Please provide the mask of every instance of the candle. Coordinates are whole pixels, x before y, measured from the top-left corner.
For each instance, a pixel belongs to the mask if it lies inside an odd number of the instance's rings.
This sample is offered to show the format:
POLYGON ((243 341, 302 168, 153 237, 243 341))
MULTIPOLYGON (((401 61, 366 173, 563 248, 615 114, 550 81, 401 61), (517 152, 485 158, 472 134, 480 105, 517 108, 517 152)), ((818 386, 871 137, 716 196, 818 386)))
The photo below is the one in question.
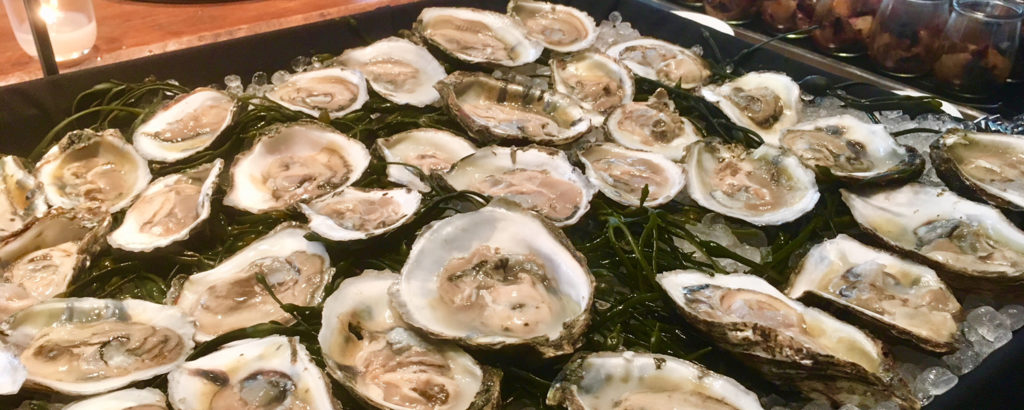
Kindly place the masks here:
MULTIPOLYGON (((40 0, 39 16, 45 21, 56 60, 61 61, 73 60, 83 56, 91 50, 95 43, 97 35, 97 27, 91 2, 90 0, 40 0)), ((4 0, 15 36, 22 49, 34 58, 37 54, 30 26, 24 9, 22 0, 4 0)))

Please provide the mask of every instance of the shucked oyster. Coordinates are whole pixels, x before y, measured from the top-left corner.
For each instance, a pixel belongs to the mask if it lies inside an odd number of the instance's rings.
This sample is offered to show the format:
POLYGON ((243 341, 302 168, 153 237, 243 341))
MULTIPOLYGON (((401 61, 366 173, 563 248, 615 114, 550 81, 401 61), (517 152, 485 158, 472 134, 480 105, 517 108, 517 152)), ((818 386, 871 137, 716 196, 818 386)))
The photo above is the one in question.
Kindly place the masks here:
POLYGON ((224 204, 246 211, 257 213, 283 209, 301 202, 310 200, 352 183, 362 175, 370 161, 370 153, 363 144, 329 127, 314 122, 300 121, 268 127, 250 149, 236 156, 231 168, 232 183, 224 199, 224 204))
POLYGON ((664 89, 659 89, 645 102, 629 102, 620 106, 611 113, 606 120, 605 127, 613 140, 624 147, 657 153, 671 160, 678 161, 685 155, 687 147, 694 142, 699 140, 700 136, 692 123, 687 119, 679 115, 664 89))
POLYGON ((120 226, 108 236, 108 243, 113 247, 136 252, 147 252, 187 238, 191 231, 210 215, 211 198, 224 162, 219 158, 213 161, 176 174, 169 175, 156 180, 141 194, 139 198, 127 211, 120 226))
POLYGON ((44 185, 47 201, 53 206, 67 208, 83 207, 98 208, 108 212, 115 212, 127 206, 150 182, 151 176, 147 163, 121 135, 117 129, 109 129, 99 133, 86 129, 71 132, 49 150, 36 165, 36 177, 44 185))
POLYGON ((585 166, 587 176, 601 192, 614 201, 629 206, 639 206, 645 189, 649 190, 642 205, 649 207, 661 206, 671 200, 681 191, 685 184, 685 178, 683 168, 672 161, 654 153, 633 150, 611 143, 598 143, 588 148, 579 155, 585 166))
POLYGON ((300 208, 309 220, 310 229, 325 238, 336 241, 359 240, 386 233, 407 222, 418 210, 422 196, 419 192, 406 188, 384 189, 375 189, 371 190, 351 187, 347 187, 305 204, 300 204, 300 208))
POLYGON ((147 388, 143 389, 129 388, 73 402, 62 408, 62 410, 167 410, 166 403, 166 398, 163 392, 155 388, 147 388))
POLYGON ((762 410, 758 396, 730 378, 711 371, 695 363, 665 355, 625 351, 621 352, 603 352, 588 354, 576 358, 565 367, 547 395, 548 405, 560 405, 569 409, 579 410, 656 409, 661 408, 714 410, 762 410))
POLYGON ((171 162, 186 158, 208 147, 231 122, 236 106, 235 100, 225 92, 205 87, 201 87, 180 96, 164 106, 135 130, 132 137, 132 142, 135 148, 142 157, 152 161, 171 162))
POLYGON ((13 156, 3 156, 0 160, 0 238, 3 238, 22 228, 28 222, 43 215, 47 209, 46 201, 41 184, 25 168, 20 159, 13 156))
POLYGON ((452 115, 474 136, 483 140, 495 139, 499 140, 524 141, 548 145, 565 144, 578 138, 591 128, 591 122, 587 112, 576 99, 558 92, 537 89, 514 83, 498 80, 488 74, 459 71, 451 74, 436 85, 443 102, 452 115))
POLYGON ((407 104, 420 107, 432 104, 440 98, 433 85, 446 76, 446 72, 439 62, 423 47, 403 38, 389 37, 377 41, 368 46, 346 50, 337 60, 343 66, 358 70, 364 75, 375 91, 385 98, 399 104, 407 104))
POLYGON ((185 363, 168 375, 168 399, 176 410, 269 409, 286 410, 340 410, 341 406, 332 397, 328 381, 297 337, 275 336, 256 339, 246 339, 233 342, 210 354, 185 363))
POLYGON ((597 37, 597 28, 594 19, 588 14, 578 9, 563 5, 531 0, 511 0, 508 5, 508 13, 518 19, 525 27, 527 36, 541 43, 546 47, 554 51, 566 53, 582 50, 592 45, 597 37))
POLYGON ((488 146, 457 162, 444 176, 454 189, 472 191, 492 196, 505 198, 513 201, 525 208, 536 212, 559 226, 573 225, 589 208, 589 203, 596 190, 583 173, 570 164, 564 152, 550 148, 534 146, 519 148, 488 146))
POLYGON ((581 257, 562 233, 539 218, 508 201, 497 200, 481 210, 454 215, 431 224, 418 236, 402 269, 401 278, 391 289, 393 303, 404 321, 434 337, 469 346, 494 349, 509 346, 527 346, 548 357, 570 352, 579 344, 579 338, 589 321, 589 310, 593 300, 594 280, 581 257))
POLYGON ((919 408, 920 404, 905 381, 896 373, 893 363, 884 352, 880 343, 857 328, 836 319, 828 314, 790 299, 759 277, 745 274, 709 275, 693 270, 667 272, 658 275, 657 280, 679 307, 686 320, 703 332, 717 344, 764 374, 766 378, 784 387, 796 387, 811 398, 827 400, 837 405, 841 403, 870 407, 882 401, 894 401, 902 408, 919 408))
POLYGON ((356 70, 348 70, 336 67, 330 67, 296 74, 267 92, 265 97, 290 109, 302 112, 318 118, 323 111, 327 113, 330 118, 338 118, 362 107, 368 98, 367 86, 363 74, 356 70))
POLYGON ((801 165, 796 157, 766 143, 753 151, 739 145, 710 141, 701 141, 691 145, 685 161, 687 169, 687 189, 691 198, 704 207, 727 216, 742 219, 757 225, 776 225, 794 220, 812 209, 820 197, 813 173, 801 165))
POLYGON ((290 324, 295 319, 282 309, 260 282, 258 276, 262 276, 266 283, 282 303, 309 306, 317 304, 323 297, 324 288, 334 272, 324 245, 303 238, 310 231, 294 222, 286 222, 267 235, 255 241, 211 270, 194 274, 185 281, 176 297, 172 296, 172 301, 196 321, 196 341, 205 341, 226 332, 270 321, 290 324))
POLYGON ((797 123, 801 105, 799 85, 785 74, 769 72, 751 72, 720 85, 703 87, 701 92, 705 99, 717 105, 734 123, 750 129, 759 134, 765 143, 778 145, 781 132, 797 123))
POLYGON ((181 364, 194 348, 192 339, 195 328, 193 322, 176 308, 134 299, 116 300, 85 298, 52 299, 21 311, 7 319, 0 326, 4 343, 14 348, 28 371, 26 386, 47 389, 70 395, 90 395, 115 390, 136 381, 144 380, 166 373, 181 364))
POLYGON ((974 132, 957 129, 951 129, 933 142, 930 151, 932 162, 938 174, 950 188, 970 198, 978 198, 999 207, 1015 210, 1024 210, 1024 136, 1003 134, 974 132))
POLYGON ((473 8, 429 7, 423 9, 413 27, 414 31, 445 52, 461 60, 471 63, 489 63, 512 67, 522 65, 536 60, 543 53, 544 46, 528 37, 525 28, 516 20, 506 15, 473 8))
POLYGON ((324 303, 323 324, 318 337, 328 370, 332 376, 372 406, 384 409, 490 409, 499 406, 499 384, 500 372, 482 367, 468 354, 452 343, 432 340, 422 336, 401 320, 399 313, 392 308, 388 290, 400 277, 396 274, 385 271, 367 271, 360 275, 344 280, 337 289, 324 303))
POLYGON ((602 117, 618 106, 632 101, 634 93, 634 81, 632 72, 619 62, 603 53, 588 51, 552 58, 549 62, 555 89, 560 92, 575 97, 587 108, 598 112, 602 117))
POLYGON ((669 86, 677 86, 684 89, 694 89, 705 83, 711 74, 706 62, 699 56, 690 50, 662 40, 651 38, 642 38, 614 44, 606 51, 610 56, 620 61, 636 74, 644 78, 663 83, 669 86))
POLYGON ((946 286, 930 268, 913 262, 901 259, 881 250, 867 246, 844 234, 817 245, 811 249, 801 262, 786 292, 791 297, 816 306, 841 308, 859 322, 882 336, 889 334, 911 341, 929 350, 946 353, 956 348, 955 338, 958 332, 956 318, 960 312, 960 305, 946 286))
POLYGON ((429 128, 421 128, 402 132, 386 138, 377 139, 375 143, 378 150, 385 161, 402 164, 388 164, 387 169, 388 180, 417 190, 421 192, 427 192, 431 189, 424 181, 404 164, 416 167, 425 175, 446 171, 458 160, 474 153, 477 148, 466 139, 444 130, 429 128))

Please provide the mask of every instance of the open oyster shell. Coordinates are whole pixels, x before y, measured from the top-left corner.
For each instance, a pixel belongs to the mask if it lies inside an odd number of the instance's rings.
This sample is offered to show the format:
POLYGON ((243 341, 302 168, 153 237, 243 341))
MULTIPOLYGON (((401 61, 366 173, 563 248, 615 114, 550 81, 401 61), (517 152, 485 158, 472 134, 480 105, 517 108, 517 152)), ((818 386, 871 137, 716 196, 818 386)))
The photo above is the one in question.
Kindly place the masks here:
POLYGON ((514 346, 527 347, 547 357, 569 353, 580 343, 579 338, 589 322, 589 312, 593 299, 594 281, 583 259, 563 234, 540 218, 507 201, 497 200, 481 210, 451 216, 428 225, 416 239, 398 281, 391 288, 392 301, 404 321, 436 338, 454 341, 465 346, 484 349, 495 349, 514 346))
POLYGON ((717 105, 727 117, 737 124, 755 131, 765 143, 777 145, 782 131, 797 124, 800 110, 802 105, 800 97, 801 91, 798 84, 785 74, 772 72, 751 72, 720 85, 701 87, 701 93, 705 99, 717 105))
POLYGON ((614 44, 606 50, 607 54, 620 61, 636 74, 647 79, 660 82, 670 86, 677 86, 684 89, 693 89, 702 85, 707 81, 711 74, 706 62, 698 55, 689 49, 662 40, 651 38, 641 38, 614 44))
POLYGON ((645 102, 628 102, 620 106, 610 113, 605 124, 609 136, 617 143, 625 147, 640 150, 654 152, 674 161, 680 160, 685 154, 688 146, 701 138, 691 121, 680 115, 664 89, 659 89, 645 102))
POLYGON ((1004 134, 975 132, 958 129, 951 129, 933 142, 930 151, 933 165, 940 178, 953 190, 970 198, 977 198, 999 207, 1014 210, 1024 210, 1024 161, 1024 136, 1004 134))
POLYGON ((511 0, 508 5, 508 13, 520 21, 525 28, 527 36, 539 42, 551 50, 565 53, 579 51, 590 47, 596 40, 598 31, 594 19, 588 14, 578 9, 563 5, 531 0, 511 0))
POLYGON ((744 274, 708 275, 697 270, 667 272, 657 275, 657 281, 677 304, 684 318, 720 346, 764 374, 766 378, 784 387, 795 387, 811 398, 829 401, 835 405, 848 404, 870 407, 885 401, 894 401, 902 408, 920 408, 920 404, 905 381, 898 374, 892 361, 883 350, 880 343, 860 330, 821 311, 804 305, 787 297, 760 277, 744 274))
POLYGON ((300 204, 300 208, 309 220, 310 229, 325 238, 336 241, 346 241, 363 239, 383 234, 395 229, 410 220, 419 208, 422 196, 419 192, 406 188, 384 189, 367 189, 347 187, 305 204, 300 204))
POLYGON ((167 410, 166 403, 167 400, 163 392, 155 388, 146 388, 142 389, 134 388, 129 388, 108 393, 86 399, 73 402, 62 408, 62 410, 167 410))
POLYGON ((377 149, 385 161, 402 164, 388 164, 387 169, 388 180, 417 190, 421 192, 430 192, 430 187, 418 175, 408 168, 405 164, 417 167, 426 175, 447 171, 456 161, 474 153, 478 149, 466 139, 444 130, 429 128, 421 128, 402 132, 386 138, 377 139, 375 143, 377 149))
POLYGON ((24 164, 19 158, 12 156, 3 156, 0 160, 0 239, 5 237, 19 230, 27 223, 34 219, 42 216, 48 208, 42 186, 30 172, 25 168, 24 164))
POLYGON ((86 298, 54 299, 33 306, 19 312, 0 324, 3 342, 17 351, 20 359, 28 371, 26 387, 50 390, 69 395, 91 395, 111 391, 137 381, 144 380, 166 373, 183 363, 194 347, 192 339, 195 328, 193 322, 177 308, 134 299, 118 300, 86 298))
POLYGON ((363 74, 357 70, 350 70, 337 67, 331 67, 293 74, 286 82, 277 85, 265 94, 267 98, 290 109, 308 114, 314 117, 319 117, 322 112, 326 112, 330 118, 338 118, 361 108, 368 99, 367 85, 363 74))
POLYGON ((329 373, 371 406, 384 409, 413 409, 422 408, 445 409, 490 409, 499 407, 500 372, 480 365, 468 354, 452 343, 425 338, 403 321, 392 307, 388 289, 399 279, 399 275, 388 271, 365 271, 361 275, 344 280, 324 304, 324 323, 318 337, 329 373))
POLYGON ((168 396, 173 407, 178 410, 266 409, 340 410, 342 406, 332 397, 329 383, 298 338, 275 335, 263 338, 239 340, 225 345, 215 352, 184 363, 168 375, 168 396))
POLYGON ((415 32, 440 49, 456 58, 469 63, 485 63, 513 67, 536 61, 545 47, 527 36, 526 29, 518 20, 504 14, 472 8, 440 7, 429 7, 423 9, 413 27, 415 32))
POLYGON ((613 143, 599 143, 591 146, 579 154, 580 160, 584 163, 587 177, 605 195, 616 202, 629 206, 640 206, 644 188, 649 189, 643 205, 649 207, 660 206, 672 200, 683 188, 686 182, 682 167, 676 163, 657 154, 625 148, 613 143))
POLYGON ((897 257, 887 252, 867 246, 844 234, 814 246, 802 260, 786 291, 787 295, 808 304, 825 308, 838 308, 864 327, 881 337, 890 336, 910 341, 928 350, 942 352, 955 351, 958 331, 956 319, 960 316, 961 308, 955 297, 931 268, 897 257))
POLYGON ((348 49, 337 58, 337 62, 348 68, 359 70, 366 78, 372 88, 383 97, 393 102, 421 107, 435 103, 440 97, 433 86, 447 75, 440 63, 423 47, 403 38, 395 37, 387 37, 365 47, 348 49))
POLYGON ((117 129, 109 129, 99 133, 87 129, 69 132, 40 159, 36 166, 36 178, 43 184, 47 200, 52 206, 67 208, 83 207, 96 208, 112 213, 128 206, 150 181, 151 177, 147 162, 124 139, 117 129))
POLYGON ((132 136, 132 143, 140 155, 147 160, 165 162, 174 162, 188 157, 210 146, 219 135, 231 122, 236 109, 236 100, 225 92, 201 86, 189 93, 181 95, 162 107, 135 130, 132 136))
POLYGON ((603 117, 617 107, 633 100, 635 90, 633 73, 619 62, 605 54, 593 51, 587 51, 552 58, 549 62, 555 90, 578 99, 584 107, 597 112, 603 122, 603 117))

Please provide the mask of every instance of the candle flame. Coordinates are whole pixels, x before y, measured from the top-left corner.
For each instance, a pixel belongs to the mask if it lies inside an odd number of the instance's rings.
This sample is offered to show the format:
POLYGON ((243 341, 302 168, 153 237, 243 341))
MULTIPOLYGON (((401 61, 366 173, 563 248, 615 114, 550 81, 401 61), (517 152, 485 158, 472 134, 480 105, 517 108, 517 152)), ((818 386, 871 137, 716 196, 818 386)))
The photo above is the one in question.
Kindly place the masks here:
POLYGON ((52 24, 56 22, 59 18, 61 14, 57 0, 43 0, 45 1, 40 1, 39 12, 40 17, 48 24, 52 24))

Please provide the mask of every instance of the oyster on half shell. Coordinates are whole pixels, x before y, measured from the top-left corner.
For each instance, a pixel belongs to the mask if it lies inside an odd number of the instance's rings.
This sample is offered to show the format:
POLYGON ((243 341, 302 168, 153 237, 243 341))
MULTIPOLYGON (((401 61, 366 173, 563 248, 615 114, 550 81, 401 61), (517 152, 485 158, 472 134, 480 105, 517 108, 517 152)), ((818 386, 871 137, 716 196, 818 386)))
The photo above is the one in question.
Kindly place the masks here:
POLYGON ((711 73, 706 62, 698 55, 691 50, 662 40, 651 38, 642 38, 618 43, 613 45, 606 50, 607 54, 623 63, 635 74, 647 79, 663 83, 669 86, 677 86, 684 89, 694 89, 704 84, 710 78, 711 73))
POLYGON ((377 41, 366 47, 348 49, 339 56, 336 61, 346 67, 358 70, 364 75, 372 88, 383 97, 393 102, 421 107, 435 103, 440 97, 433 85, 446 76, 445 68, 423 47, 403 38, 389 37, 377 41))
POLYGON ((676 163, 657 154, 625 148, 613 143, 596 143, 579 154, 580 160, 584 163, 587 177, 604 195, 617 202, 629 206, 640 206, 645 187, 649 191, 642 205, 648 207, 654 207, 662 205, 673 199, 684 188, 685 180, 683 168, 676 163))
POLYGON ((798 84, 785 74, 772 72, 751 72, 718 86, 708 86, 701 88, 701 93, 708 101, 717 105, 727 117, 737 124, 755 131, 768 144, 778 145, 781 132, 786 129, 795 125, 799 120, 798 116, 802 105, 800 97, 801 91, 798 84))
POLYGON ((124 389, 112 392, 82 400, 76 401, 65 406, 60 410, 167 410, 166 403, 167 399, 163 392, 155 388, 150 388, 141 389, 135 388, 124 389))
POLYGON ((219 135, 231 122, 236 109, 236 100, 225 92, 201 86, 189 93, 181 95, 165 105, 136 129, 132 136, 132 142, 135 148, 142 157, 152 161, 173 162, 186 158, 210 146, 219 135))
POLYGON ((526 28, 517 20, 507 15, 489 11, 472 8, 440 7, 427 7, 422 10, 417 20, 413 25, 413 30, 422 37, 445 52, 460 60, 471 63, 486 63, 512 67, 532 62, 540 56, 544 49, 543 45, 527 36, 526 28))
POLYGON ((335 67, 331 67, 294 74, 283 83, 277 85, 265 94, 267 98, 287 108, 305 113, 317 118, 323 113, 327 113, 330 118, 338 118, 361 108, 368 99, 367 85, 363 74, 357 70, 352 70, 335 67))
POLYGON ((624 147, 657 153, 673 161, 678 161, 683 158, 689 145, 702 138, 692 122, 678 114, 673 103, 664 89, 659 89, 645 102, 628 102, 620 106, 610 113, 606 121, 605 126, 611 139, 624 147))
POLYGON ((27 223, 34 219, 42 216, 48 208, 42 186, 26 168, 19 158, 12 156, 3 156, 0 160, 0 240, 20 229, 27 223))
POLYGON ((87 129, 69 132, 40 159, 36 166, 36 178, 43 184, 47 200, 52 206, 67 208, 83 207, 97 208, 110 213, 116 212, 129 205, 151 180, 151 174, 147 163, 124 138, 117 129, 109 129, 99 133, 87 129))
POLYGON ((590 15, 578 9, 563 5, 531 0, 511 0, 508 5, 508 13, 520 21, 525 28, 527 36, 541 43, 547 48, 554 51, 565 53, 578 51, 588 48, 595 42, 598 33, 595 21, 590 15))
POLYGON ((605 54, 593 51, 586 51, 552 58, 549 63, 555 90, 578 99, 585 108, 596 111, 602 117, 617 107, 633 100, 635 86, 632 72, 618 61, 605 54))
POLYGON ((310 229, 325 238, 335 241, 346 241, 364 239, 386 233, 409 221, 418 210, 422 196, 419 192, 406 188, 384 189, 368 189, 347 187, 305 204, 300 204, 300 209, 308 217, 310 229))
POLYGON ((388 164, 387 169, 388 180, 417 190, 421 192, 430 192, 430 186, 404 164, 416 167, 426 176, 447 171, 456 161, 474 153, 477 148, 466 139, 445 130, 429 128, 421 128, 402 132, 386 138, 377 139, 375 143, 377 149, 385 161, 401 164, 388 164))
POLYGON ((958 129, 951 129, 933 142, 930 151, 933 166, 941 179, 952 189, 970 198, 977 198, 996 206, 1017 211, 1024 210, 1024 136, 1004 134, 975 132, 958 129))

